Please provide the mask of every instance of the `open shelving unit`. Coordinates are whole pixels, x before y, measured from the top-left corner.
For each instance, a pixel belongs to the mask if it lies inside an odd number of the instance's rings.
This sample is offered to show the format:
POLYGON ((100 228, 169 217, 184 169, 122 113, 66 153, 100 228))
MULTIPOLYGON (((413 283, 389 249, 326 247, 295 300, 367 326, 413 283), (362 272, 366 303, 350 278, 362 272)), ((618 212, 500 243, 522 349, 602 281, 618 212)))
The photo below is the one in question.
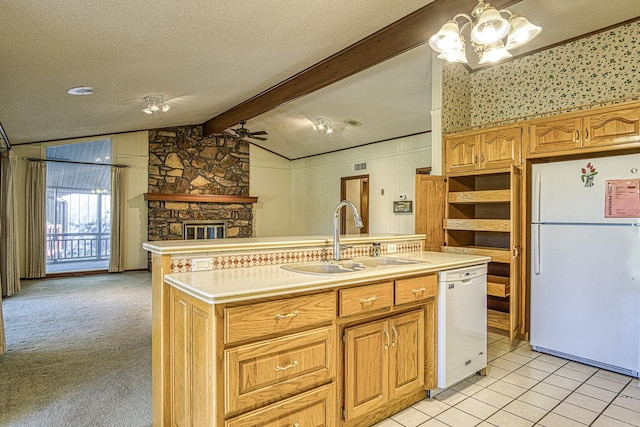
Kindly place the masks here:
POLYGON ((517 336, 520 324, 521 303, 520 298, 520 201, 521 169, 513 165, 509 170, 477 171, 447 176, 447 193, 446 216, 444 224, 445 240, 444 252, 481 255, 492 257, 488 267, 487 290, 488 325, 492 329, 506 331, 511 340, 517 336))

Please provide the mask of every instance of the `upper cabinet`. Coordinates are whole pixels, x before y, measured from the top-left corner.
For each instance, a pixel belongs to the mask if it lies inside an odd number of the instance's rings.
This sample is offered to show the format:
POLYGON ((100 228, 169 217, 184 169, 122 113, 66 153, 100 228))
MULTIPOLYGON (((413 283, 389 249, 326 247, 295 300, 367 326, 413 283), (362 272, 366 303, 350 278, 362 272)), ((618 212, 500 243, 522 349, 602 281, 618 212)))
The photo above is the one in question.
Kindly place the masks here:
POLYGON ((544 118, 531 121, 527 126, 528 147, 526 153, 527 157, 544 157, 550 155, 571 154, 577 151, 593 152, 605 149, 626 148, 632 143, 640 144, 640 105, 634 103, 593 109, 576 113, 567 114, 552 118, 544 118))
POLYGON ((463 133, 445 138, 445 167, 446 173, 460 173, 484 170, 492 170, 507 169, 512 165, 519 165, 521 161, 521 149, 522 127, 511 125, 463 133))

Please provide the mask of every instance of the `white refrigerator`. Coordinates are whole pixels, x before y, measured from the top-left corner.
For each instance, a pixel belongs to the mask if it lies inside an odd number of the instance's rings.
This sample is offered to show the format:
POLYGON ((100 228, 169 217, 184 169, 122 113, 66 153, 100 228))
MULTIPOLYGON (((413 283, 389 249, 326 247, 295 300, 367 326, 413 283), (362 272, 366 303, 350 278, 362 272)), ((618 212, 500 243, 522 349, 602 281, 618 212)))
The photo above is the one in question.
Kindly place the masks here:
POLYGON ((638 213, 640 173, 640 154, 626 155, 532 165, 530 342, 534 350, 555 355, 628 375, 638 377, 640 370, 640 217, 638 213))

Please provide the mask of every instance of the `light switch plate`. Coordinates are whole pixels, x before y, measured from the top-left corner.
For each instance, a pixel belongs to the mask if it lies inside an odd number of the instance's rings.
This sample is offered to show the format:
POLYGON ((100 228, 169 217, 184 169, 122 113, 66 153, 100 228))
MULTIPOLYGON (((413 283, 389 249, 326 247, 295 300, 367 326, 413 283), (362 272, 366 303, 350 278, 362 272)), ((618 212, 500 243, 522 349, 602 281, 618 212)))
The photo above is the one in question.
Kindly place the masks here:
POLYGON ((207 271, 212 270, 212 258, 193 258, 191 264, 191 271, 207 271))

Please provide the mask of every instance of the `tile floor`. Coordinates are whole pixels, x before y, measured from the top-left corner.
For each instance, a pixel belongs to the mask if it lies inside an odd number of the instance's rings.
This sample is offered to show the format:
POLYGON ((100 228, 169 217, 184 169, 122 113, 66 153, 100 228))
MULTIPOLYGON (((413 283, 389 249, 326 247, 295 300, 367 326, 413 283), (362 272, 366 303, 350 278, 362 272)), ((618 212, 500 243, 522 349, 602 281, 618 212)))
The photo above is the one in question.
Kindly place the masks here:
POLYGON ((527 342, 518 342, 512 351, 508 339, 500 335, 489 333, 487 377, 475 376, 453 386, 431 399, 426 399, 399 413, 375 425, 375 427, 414 427, 449 426, 456 427, 479 426, 516 427, 525 426, 565 427, 580 426, 640 426, 640 385, 637 379, 548 355, 532 351, 527 342))

